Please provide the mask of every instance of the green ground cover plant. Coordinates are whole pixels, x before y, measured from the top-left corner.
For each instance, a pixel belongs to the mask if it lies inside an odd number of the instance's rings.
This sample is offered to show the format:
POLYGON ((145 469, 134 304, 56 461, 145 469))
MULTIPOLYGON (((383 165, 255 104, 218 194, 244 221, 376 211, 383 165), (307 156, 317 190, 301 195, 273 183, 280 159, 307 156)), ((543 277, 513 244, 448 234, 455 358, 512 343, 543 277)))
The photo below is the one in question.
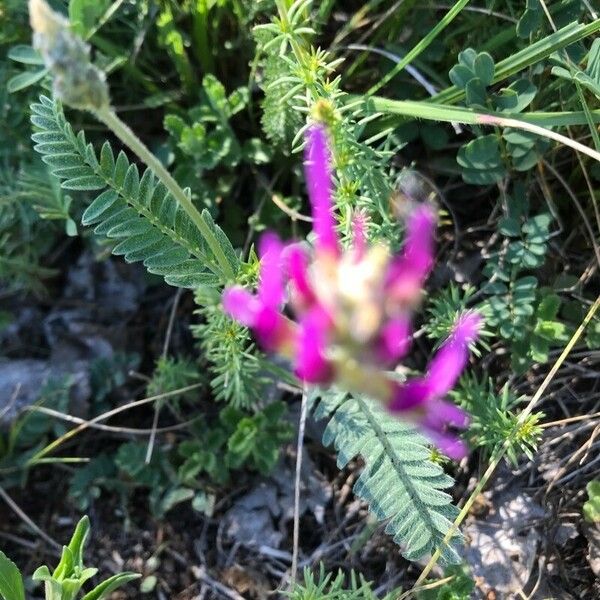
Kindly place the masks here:
MULTIPOLYGON (((417 3, 262 0, 152 1, 33 0, 0 7, 14 27, 0 26, 1 129, 0 168, 0 295, 50 302, 79 254, 90 253, 97 262, 133 265, 147 288, 171 295, 165 319, 136 347, 93 359, 82 368, 90 389, 83 415, 71 414, 75 374, 49 379, 33 402, 0 431, 0 487, 3 496, 35 482, 40 469, 55 468, 67 471, 68 503, 82 514, 111 497, 129 523, 140 496, 151 518, 160 523, 187 509, 198 518, 219 519, 220 502, 237 483, 273 478, 293 447, 298 457, 290 574, 287 589, 291 598, 378 598, 362 577, 305 572, 304 583, 296 583, 303 429, 306 418, 321 424, 320 440, 342 472, 355 470, 351 488, 407 561, 427 565, 393 592, 427 598, 432 570, 441 566, 438 597, 467 598, 474 580, 463 569, 461 525, 500 464, 516 470, 544 455, 545 432, 563 420, 584 419, 587 410, 543 401, 560 369, 573 369, 585 382, 600 344, 597 291, 600 159, 600 18, 588 1, 455 2, 443 7, 417 3), (363 316, 382 335, 387 324, 411 317, 405 337, 415 352, 381 359, 375 337, 355 334, 363 316), (425 207, 432 209, 437 233, 419 235, 430 263, 420 273, 412 217, 425 207), (404 279, 417 282, 401 299, 401 315, 389 313, 395 257, 404 279), (290 274, 288 306, 266 300, 275 271, 290 274), (406 408, 406 394, 434 385, 432 374, 441 361, 449 383, 406 408), (288 239, 299 243, 310 288, 302 300, 301 275, 293 276, 288 239), (98 426, 108 443, 77 447, 76 442, 98 426), (333 306, 327 326, 310 320, 322 305, 333 306), (324 141, 320 176, 310 164, 321 135, 324 141), (312 351, 309 365, 332 369, 313 378, 300 361, 312 351), (336 239, 332 260, 325 247, 328 226, 336 239), (144 411, 142 421, 113 421, 133 411, 144 411), (329 223, 318 200, 319 189, 327 191, 329 223), (477 318, 472 336, 460 332, 469 318, 477 318), (146 340, 159 331, 164 338, 150 350, 146 340), (374 299, 365 292, 380 285, 384 293, 374 299), (385 268, 376 254, 385 247, 385 268)), ((8 599, 23 597, 16 568, 2 553, 8 599)), ((61 569, 43 574, 47 597, 66 598, 63 579, 61 569)), ((17 303, 0 312, 0 333, 8 338, 20 319, 17 303)), ((594 523, 594 481, 579 512, 594 523)), ((27 350, 7 350, 5 360, 21 360, 27 350)), ((106 598, 112 584, 83 597, 106 598)), ((73 581, 84 583, 80 559, 73 581)))

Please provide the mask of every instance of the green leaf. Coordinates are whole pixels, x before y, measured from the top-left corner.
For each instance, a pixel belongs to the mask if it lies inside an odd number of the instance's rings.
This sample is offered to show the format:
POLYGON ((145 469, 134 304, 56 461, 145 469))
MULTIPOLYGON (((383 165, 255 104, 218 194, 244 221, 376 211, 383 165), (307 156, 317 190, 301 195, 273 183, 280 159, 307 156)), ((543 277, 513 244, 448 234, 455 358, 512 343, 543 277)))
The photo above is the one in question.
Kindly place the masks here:
POLYGON ((500 110, 504 110, 508 112, 520 112, 529 106, 534 99, 538 91, 536 86, 528 78, 523 78, 514 82, 509 86, 501 90, 499 95, 495 96, 496 107, 500 110))
POLYGON ((0 550, 0 595, 3 600, 25 600, 25 596, 23 580, 20 572, 16 565, 0 550))
POLYGON ((149 575, 144 578, 140 585, 140 593, 144 594, 152 592, 155 588, 158 582, 158 578, 154 575, 149 575))
POLYGON ((69 5, 69 19, 74 30, 80 36, 85 38, 95 26, 100 18, 101 18, 108 8, 111 0, 70 0, 69 5))
POLYGON ((213 515, 214 507, 215 503, 215 499, 214 495, 203 492, 198 492, 195 496, 192 501, 192 508, 196 511, 210 517, 213 515))
POLYGON ((539 320, 536 324, 534 331, 535 334, 543 338, 549 342, 556 343, 560 343, 566 339, 566 326, 564 323, 557 321, 543 320, 539 320))
POLYGON ((505 173, 496 136, 493 133, 485 136, 479 137, 460 148, 457 157, 457 162, 462 168, 463 179, 467 182, 482 185, 493 183, 500 180, 504 177, 505 173))
POLYGON ((561 304, 561 298, 557 294, 551 293, 547 293, 543 298, 538 307, 536 314, 538 318, 545 320, 551 320, 556 318, 561 304))
POLYGON ((549 227, 552 221, 552 216, 548 213, 542 213, 527 220, 522 229, 523 232, 527 237, 529 243, 540 244, 545 244, 549 237, 549 227))
POLYGON ((593 42, 590 50, 588 54, 587 62, 587 66, 585 71, 588 76, 596 83, 600 84, 600 38, 596 38, 593 42))
POLYGON ((520 236, 521 228, 519 222, 514 218, 506 217, 501 219, 498 225, 498 230, 504 235, 511 237, 516 237, 520 236))
POLYGON ((476 77, 470 80, 465 87, 466 101, 469 106, 480 107, 485 108, 487 96, 487 92, 485 86, 480 78, 476 77))
POLYGON ((54 579, 61 582, 65 579, 70 578, 74 571, 74 559, 73 554, 69 547, 63 546, 61 557, 60 561, 52 575, 54 579))
POLYGON ((516 32, 519 37, 525 39, 529 38, 532 35, 541 27, 543 19, 543 12, 538 0, 527 0, 527 7, 517 24, 516 28, 516 32))
POLYGON ((168 491, 162 499, 160 504, 161 512, 164 515, 177 505, 181 503, 192 499, 196 493, 190 488, 179 487, 168 491))
POLYGON ((118 198, 118 193, 114 190, 109 189, 101 193, 88 207, 84 212, 81 219, 83 226, 89 226, 99 221, 104 213, 114 205, 118 198))
MULTIPOLYGON (((441 490, 451 487, 453 481, 438 464, 431 461, 431 452, 424 437, 409 425, 389 414, 378 404, 365 398, 353 398, 339 392, 312 390, 310 401, 316 419, 329 418, 323 438, 324 445, 334 444, 338 454, 338 466, 342 468, 355 457, 361 456, 366 464, 354 487, 354 492, 369 504, 369 508, 377 519, 387 521, 386 530, 402 548, 403 555, 410 560, 416 560, 435 551, 442 546, 442 541, 459 511, 451 504, 451 497, 441 490)), ((458 533, 442 551, 441 562, 446 564, 459 562, 456 546, 460 540, 458 533)))
POLYGON ((7 82, 6 88, 9 93, 14 93, 31 86, 38 82, 48 73, 47 69, 43 69, 39 71, 27 71, 14 76, 7 82))
POLYGON ((133 580, 139 579, 142 575, 130 572, 124 572, 126 573, 117 574, 106 580, 91 591, 83 596, 82 600, 103 600, 109 597, 110 594, 118 588, 133 580))
POLYGON ((68 547, 72 553, 74 565, 80 569, 83 569, 83 552, 89 536, 90 530, 90 522, 88 517, 84 516, 78 523, 75 530, 68 547))
POLYGON ((44 64, 44 62, 40 54, 32 47, 28 45, 16 45, 11 48, 8 53, 8 58, 14 61, 26 64, 40 66, 44 64))
POLYGON ((62 584, 53 578, 49 571, 48 567, 44 565, 35 570, 32 576, 33 581, 41 581, 45 583, 46 591, 50 591, 47 597, 48 600, 61 599, 62 597, 62 584))
POLYGON ((61 184, 64 189, 79 191, 91 191, 104 189, 106 185, 105 181, 96 175, 87 175, 85 176, 80 176, 68 179, 61 184))
POLYGON ((485 87, 489 86, 493 82, 495 69, 493 59, 490 54, 486 52, 483 52, 478 54, 473 63, 473 71, 485 87))
MULTIPOLYGON (((125 152, 120 152, 116 160, 109 143, 103 144, 99 162, 92 146, 86 142, 83 131, 76 135, 66 120, 60 103, 41 96, 40 103, 31 105, 32 123, 40 129, 32 137, 43 160, 51 166, 53 175, 64 180, 62 188, 85 191, 103 190, 84 212, 82 219, 84 225, 94 225, 96 234, 120 240, 114 249, 115 253, 124 255, 127 262, 143 261, 149 271, 163 275, 168 283, 182 287, 217 286, 223 283, 220 278, 207 270, 207 265, 215 265, 215 260, 197 228, 161 183, 157 181, 148 168, 140 180, 137 166, 130 164, 125 152)), ((236 273, 240 262, 228 238, 206 211, 202 216, 216 243, 212 245, 221 251, 236 273)))

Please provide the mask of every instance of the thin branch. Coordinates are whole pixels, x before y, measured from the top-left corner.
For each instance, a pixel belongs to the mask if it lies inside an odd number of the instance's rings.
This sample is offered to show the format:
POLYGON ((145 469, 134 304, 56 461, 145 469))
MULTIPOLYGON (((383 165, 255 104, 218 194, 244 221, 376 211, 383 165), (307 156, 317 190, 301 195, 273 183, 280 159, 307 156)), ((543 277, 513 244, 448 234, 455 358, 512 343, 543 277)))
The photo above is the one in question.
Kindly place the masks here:
POLYGON ((294 500, 293 537, 293 546, 291 572, 291 587, 295 585, 297 577, 299 547, 300 500, 301 472, 302 463, 303 446, 307 413, 307 407, 308 401, 306 388, 304 387, 302 397, 298 433, 296 463, 295 477, 294 500))
POLYGON ((30 518, 7 493, 0 485, 0 496, 22 521, 27 525, 40 537, 44 540, 54 549, 61 551, 62 546, 59 544, 51 537, 47 534, 37 525, 30 518))

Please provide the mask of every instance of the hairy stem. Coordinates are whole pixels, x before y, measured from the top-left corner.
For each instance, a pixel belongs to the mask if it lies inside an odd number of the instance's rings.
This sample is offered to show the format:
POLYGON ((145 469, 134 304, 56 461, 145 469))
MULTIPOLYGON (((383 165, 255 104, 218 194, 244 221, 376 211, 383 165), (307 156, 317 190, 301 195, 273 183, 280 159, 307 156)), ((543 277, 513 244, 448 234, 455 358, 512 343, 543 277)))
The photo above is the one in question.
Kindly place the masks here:
POLYGON ((299 424, 297 446, 296 466, 295 475, 294 502, 293 539, 293 547, 291 571, 291 587, 293 588, 296 582, 297 576, 299 548, 299 532, 300 510, 300 495, 302 459, 303 447, 308 400, 306 386, 304 386, 301 403, 301 408, 299 424))
POLYGON ((111 107, 105 107, 94 112, 95 116, 102 122, 143 162, 153 171, 178 203, 182 206, 205 240, 218 263, 223 283, 234 280, 235 274, 229 262, 218 241, 198 210, 169 172, 156 157, 124 122, 119 118, 111 107))

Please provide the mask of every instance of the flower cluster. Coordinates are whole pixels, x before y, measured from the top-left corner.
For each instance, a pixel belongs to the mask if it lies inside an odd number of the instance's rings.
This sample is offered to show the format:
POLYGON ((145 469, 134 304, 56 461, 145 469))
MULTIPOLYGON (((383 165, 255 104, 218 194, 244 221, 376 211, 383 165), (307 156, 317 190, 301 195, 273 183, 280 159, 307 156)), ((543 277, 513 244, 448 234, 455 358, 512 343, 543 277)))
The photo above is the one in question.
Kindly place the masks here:
POLYGON ((353 220, 353 242, 349 250, 343 251, 335 229, 332 199, 331 157, 325 127, 317 123, 308 130, 305 157, 305 173, 312 210, 315 239, 313 252, 300 243, 284 245, 275 233, 265 233, 259 243, 260 269, 257 293, 253 294, 241 286, 228 287, 223 294, 223 308, 233 318, 252 329, 259 343, 267 350, 283 355, 293 363, 296 375, 306 383, 326 385, 333 383, 351 392, 365 394, 384 403, 392 413, 400 413, 417 424, 444 453, 455 459, 466 455, 466 447, 448 428, 466 428, 469 419, 464 412, 444 398, 455 384, 468 360, 469 346, 477 337, 481 323, 480 315, 467 311, 457 321, 449 337, 432 359, 424 376, 401 383, 388 372, 409 352, 411 337, 411 313, 420 299, 424 282, 433 266, 436 213, 430 204, 417 205, 408 218, 405 244, 400 255, 393 256, 384 244, 367 245, 364 218, 359 212, 353 220), (282 313, 286 303, 293 319, 282 313))

